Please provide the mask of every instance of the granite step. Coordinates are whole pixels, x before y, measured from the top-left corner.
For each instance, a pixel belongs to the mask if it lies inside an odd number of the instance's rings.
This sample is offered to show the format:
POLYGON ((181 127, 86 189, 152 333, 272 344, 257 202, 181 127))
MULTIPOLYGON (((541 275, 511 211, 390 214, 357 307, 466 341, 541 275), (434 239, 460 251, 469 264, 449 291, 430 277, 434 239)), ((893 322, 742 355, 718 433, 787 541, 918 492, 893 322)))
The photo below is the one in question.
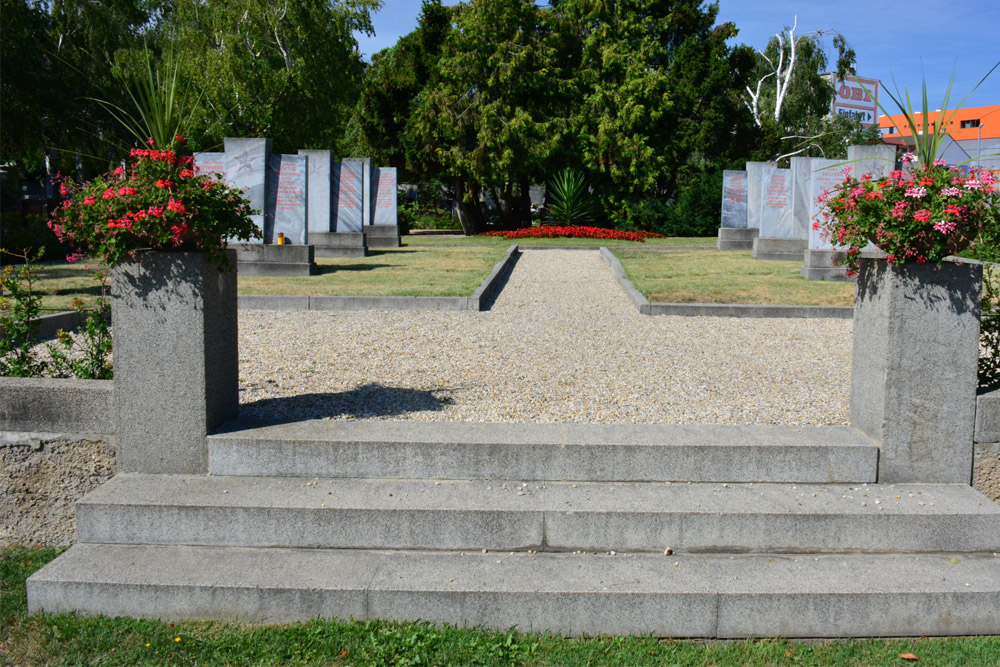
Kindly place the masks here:
POLYGON ((209 473, 216 475, 400 478, 638 481, 858 483, 876 482, 878 451, 876 444, 850 427, 779 427, 775 426, 439 423, 391 421, 360 422, 315 420, 269 425, 237 422, 209 438, 209 473))
POLYGON ((77 544, 28 579, 29 612, 68 612, 181 620, 217 620, 257 623, 285 623, 315 618, 417 620, 466 626, 551 632, 568 635, 623 634, 702 638, 984 635, 1000 634, 1000 558, 996 555, 863 555, 781 556, 552 554, 400 551, 77 544))
POLYGON ((317 479, 121 474, 78 501, 76 518, 78 539, 83 542, 149 544, 466 550, 603 551, 702 553, 822 553, 979 552, 1000 551, 1000 508, 968 485, 857 485, 688 483, 522 482, 479 480, 317 479))

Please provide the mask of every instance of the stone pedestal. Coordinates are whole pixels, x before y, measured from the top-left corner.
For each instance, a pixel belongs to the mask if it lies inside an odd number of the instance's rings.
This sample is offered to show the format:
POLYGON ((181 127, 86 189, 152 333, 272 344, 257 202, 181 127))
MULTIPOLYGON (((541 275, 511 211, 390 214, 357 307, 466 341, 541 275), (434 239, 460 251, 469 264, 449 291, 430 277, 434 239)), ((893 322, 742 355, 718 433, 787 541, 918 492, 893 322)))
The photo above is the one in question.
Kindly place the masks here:
POLYGON ((803 256, 803 265, 800 273, 806 280, 819 280, 850 281, 855 279, 846 275, 847 267, 839 262, 846 258, 846 252, 831 250, 805 249, 803 256))
POLYGON ((397 248, 401 247, 401 237, 399 225, 367 225, 364 230, 365 240, 365 244, 367 248, 397 248))
MULTIPOLYGON (((207 472, 206 434, 237 415, 239 402, 238 385, 237 289, 235 271, 220 272, 203 252, 145 252, 135 261, 117 267, 112 273, 112 302, 117 463, 118 472, 203 474, 207 472)), ((235 266, 235 253, 228 250, 231 263, 235 266)))
POLYGON ((755 228, 734 228, 720 227, 718 234, 717 245, 717 249, 722 250, 751 250, 755 238, 757 237, 759 230, 755 228))
POLYGON ((317 271, 314 259, 314 246, 286 244, 280 245, 245 244, 231 244, 237 252, 238 270, 240 276, 305 276, 314 275, 317 271))
POLYGON ((808 243, 806 239, 772 238, 757 237, 752 240, 751 255, 755 259, 778 261, 803 261, 803 255, 808 243))
POLYGON ((362 232, 353 233, 349 232, 311 233, 310 240, 315 249, 315 257, 324 258, 362 257, 367 256, 366 235, 362 232))
POLYGON ((851 423, 880 444, 879 483, 971 483, 976 397, 982 269, 979 265, 946 263, 939 269, 927 264, 888 265, 884 260, 862 259, 858 278, 855 308, 850 404, 851 423))

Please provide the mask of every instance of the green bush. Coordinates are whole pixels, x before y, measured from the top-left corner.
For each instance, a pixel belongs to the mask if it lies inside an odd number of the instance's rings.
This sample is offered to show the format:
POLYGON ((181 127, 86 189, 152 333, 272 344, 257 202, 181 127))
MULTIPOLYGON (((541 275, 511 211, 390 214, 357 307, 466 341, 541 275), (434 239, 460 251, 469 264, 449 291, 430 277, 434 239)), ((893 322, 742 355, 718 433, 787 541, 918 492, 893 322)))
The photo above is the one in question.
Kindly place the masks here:
POLYGON ((612 227, 628 231, 646 231, 672 237, 693 237, 714 236, 719 226, 722 192, 722 169, 697 173, 681 186, 674 200, 669 202, 657 197, 649 197, 627 200, 610 197, 604 199, 603 204, 612 227))
MULTIPOLYGON (((39 260, 64 259, 69 252, 68 248, 59 243, 52 231, 48 228, 45 215, 41 213, 25 213, 8 211, 0 213, 0 247, 16 253, 23 253, 30 250, 44 248, 45 250, 39 260)), ((0 254, 0 266, 18 261, 9 255, 0 254)))

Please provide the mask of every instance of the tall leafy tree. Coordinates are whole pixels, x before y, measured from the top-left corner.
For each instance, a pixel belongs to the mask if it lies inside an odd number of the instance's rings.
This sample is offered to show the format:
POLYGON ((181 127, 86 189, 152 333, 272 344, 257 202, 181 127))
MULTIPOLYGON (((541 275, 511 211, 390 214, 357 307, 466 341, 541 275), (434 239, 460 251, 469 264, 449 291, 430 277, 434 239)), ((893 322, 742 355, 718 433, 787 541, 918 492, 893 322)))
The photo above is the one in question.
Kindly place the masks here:
POLYGON ((224 136, 264 136, 272 138, 276 150, 292 151, 302 148, 332 148, 340 152, 347 122, 359 91, 364 66, 353 33, 357 31, 372 32, 370 13, 381 6, 380 0, 176 0, 164 30, 166 45, 184 64, 183 73, 202 107, 195 120, 191 145, 202 149, 219 144, 224 136))
POLYGON ((501 225, 518 226, 530 223, 529 185, 545 177, 550 159, 565 141, 566 126, 560 106, 562 89, 569 77, 560 70, 551 32, 545 22, 545 11, 529 0, 477 0, 461 6, 455 17, 455 27, 444 42, 435 75, 416 98, 407 131, 412 161, 440 165, 440 172, 454 182, 463 226, 469 234, 480 229, 484 223, 480 197, 485 190, 498 203, 501 225))

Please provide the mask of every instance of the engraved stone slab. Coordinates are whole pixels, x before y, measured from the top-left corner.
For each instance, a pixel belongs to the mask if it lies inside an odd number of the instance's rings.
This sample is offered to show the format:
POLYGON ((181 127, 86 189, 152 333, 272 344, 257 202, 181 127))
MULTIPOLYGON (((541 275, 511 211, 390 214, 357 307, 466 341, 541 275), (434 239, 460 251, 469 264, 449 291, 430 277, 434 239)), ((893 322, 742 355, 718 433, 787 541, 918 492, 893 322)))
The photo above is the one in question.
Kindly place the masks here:
POLYGON ((765 170, 777 166, 772 162, 746 162, 747 180, 747 217, 747 228, 760 228, 761 203, 764 186, 764 180, 765 170))
POLYGON ((880 145, 848 146, 848 160, 852 169, 852 173, 858 176, 865 174, 870 174, 874 180, 888 175, 895 167, 896 150, 894 146, 882 144, 880 145))
POLYGON ((307 241, 307 183, 308 157, 304 155, 271 155, 269 162, 270 173, 267 206, 269 220, 267 225, 271 234, 266 243, 277 243, 278 233, 283 233, 287 243, 305 245, 307 241))
MULTIPOLYGON (((265 239, 270 237, 270 230, 266 228, 265 216, 268 178, 269 174, 269 157, 271 153, 271 140, 262 138, 228 138, 224 139, 225 147, 226 178, 230 186, 242 190, 251 207, 261 213, 251 216, 252 221, 262 230, 265 239)), ((256 239, 252 242, 262 242, 256 239)))
POLYGON ((360 164, 362 179, 362 225, 372 225, 372 173, 371 158, 347 158, 345 162, 355 163, 360 164))
POLYGON ((743 170, 723 170, 723 192, 721 214, 721 228, 747 228, 747 172, 743 170))
POLYGON ((813 158, 810 164, 812 172, 809 190, 810 207, 809 218, 809 243, 808 248, 812 250, 833 250, 835 245, 822 239, 819 230, 813 228, 814 223, 823 221, 822 211, 825 205, 818 200, 826 193, 830 192, 844 180, 843 170, 844 160, 813 158))
POLYGON ((226 161, 224 152, 200 152, 193 154, 195 170, 196 174, 213 176, 226 180, 226 161))
POLYGON ((328 233, 335 231, 335 221, 332 204, 333 152, 329 150, 299 150, 298 154, 308 156, 308 172, 306 184, 307 202, 307 218, 308 232, 328 233))
POLYGON ((350 232, 358 233, 363 231, 364 214, 367 207, 364 203, 364 162, 347 160, 337 163, 333 171, 333 209, 335 213, 335 231, 339 233, 350 232))
POLYGON ((809 234, 811 223, 810 219, 812 208, 810 197, 810 193, 812 174, 812 162, 817 158, 801 157, 791 157, 790 162, 792 197, 791 204, 792 238, 804 240, 809 238, 809 234))
POLYGON ((372 221, 372 225, 397 225, 397 171, 395 167, 383 168, 373 170, 373 184, 372 188, 374 195, 372 221))
POLYGON ((795 238, 792 234, 791 207, 791 170, 774 167, 767 167, 764 172, 763 186, 761 196, 761 217, 759 238, 777 238, 784 239, 795 238))

